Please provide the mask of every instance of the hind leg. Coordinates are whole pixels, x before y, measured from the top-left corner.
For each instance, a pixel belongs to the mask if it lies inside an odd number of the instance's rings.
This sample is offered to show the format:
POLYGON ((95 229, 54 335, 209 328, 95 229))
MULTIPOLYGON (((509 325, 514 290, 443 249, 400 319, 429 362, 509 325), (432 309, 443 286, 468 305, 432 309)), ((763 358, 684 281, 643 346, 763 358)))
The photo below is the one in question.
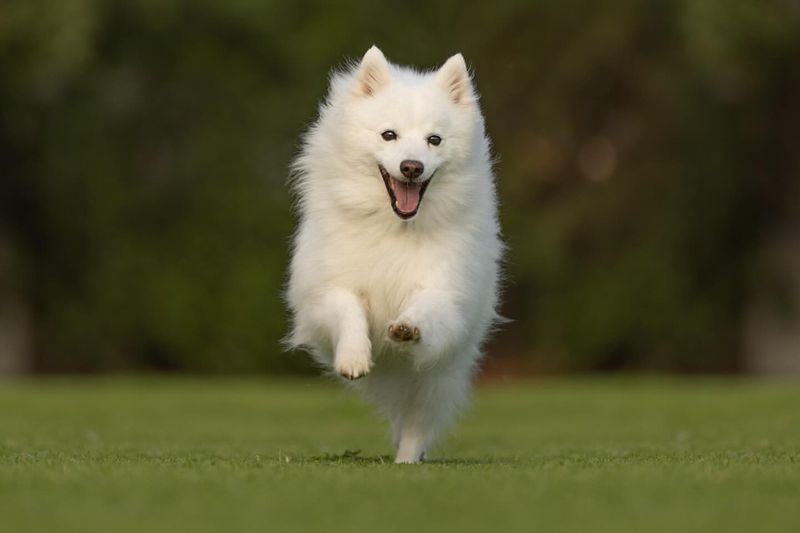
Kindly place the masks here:
POLYGON ((390 415, 396 450, 396 463, 417 463, 423 460, 427 451, 437 436, 452 423, 456 413, 466 401, 470 384, 470 372, 462 372, 456 375, 440 375, 422 377, 402 400, 396 404, 390 415))

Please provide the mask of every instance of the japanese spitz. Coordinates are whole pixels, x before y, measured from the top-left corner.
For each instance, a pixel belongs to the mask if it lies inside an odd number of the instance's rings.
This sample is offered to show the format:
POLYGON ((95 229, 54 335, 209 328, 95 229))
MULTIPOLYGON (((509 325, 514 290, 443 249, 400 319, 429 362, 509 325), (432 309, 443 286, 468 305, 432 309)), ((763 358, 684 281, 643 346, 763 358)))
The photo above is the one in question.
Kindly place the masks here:
POLYGON ((373 46, 357 65, 332 75, 329 92, 294 164, 291 183, 297 196, 299 217, 286 296, 294 320, 287 344, 308 350, 319 363, 350 382, 388 416, 396 449, 396 463, 420 462, 437 434, 449 424, 466 400, 485 337, 497 319, 499 264, 503 252, 490 150, 476 93, 463 56, 453 55, 436 71, 425 72, 390 64, 379 49, 373 46))

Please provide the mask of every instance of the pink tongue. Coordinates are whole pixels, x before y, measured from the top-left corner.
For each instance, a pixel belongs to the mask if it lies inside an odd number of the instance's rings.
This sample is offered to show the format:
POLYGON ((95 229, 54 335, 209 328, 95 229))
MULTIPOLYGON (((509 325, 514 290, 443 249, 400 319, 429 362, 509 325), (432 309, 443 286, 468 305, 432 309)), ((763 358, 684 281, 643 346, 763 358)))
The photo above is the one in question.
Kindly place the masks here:
POLYGON ((420 201, 420 197, 421 183, 407 183, 392 179, 394 187, 393 187, 396 200, 396 207, 403 213, 413 213, 417 208, 420 201))

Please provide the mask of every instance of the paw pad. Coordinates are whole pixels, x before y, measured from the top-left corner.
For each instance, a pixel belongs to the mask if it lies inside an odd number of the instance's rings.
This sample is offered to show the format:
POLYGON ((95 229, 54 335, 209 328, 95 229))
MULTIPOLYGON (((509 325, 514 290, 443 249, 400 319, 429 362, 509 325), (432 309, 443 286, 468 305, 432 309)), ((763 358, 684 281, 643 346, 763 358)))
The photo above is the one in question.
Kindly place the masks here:
POLYGON ((397 342, 407 342, 418 341, 420 338, 420 329, 401 322, 396 324, 390 324, 388 331, 389 338, 397 342))

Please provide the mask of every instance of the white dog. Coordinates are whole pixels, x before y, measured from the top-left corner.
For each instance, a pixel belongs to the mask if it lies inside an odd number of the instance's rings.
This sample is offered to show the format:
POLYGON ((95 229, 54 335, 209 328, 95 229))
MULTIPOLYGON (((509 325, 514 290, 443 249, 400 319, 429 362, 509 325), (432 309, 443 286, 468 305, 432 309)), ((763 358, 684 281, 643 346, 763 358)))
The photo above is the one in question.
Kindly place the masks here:
POLYGON ((358 65, 332 76, 330 91, 316 123, 305 136, 301 153, 294 164, 293 186, 298 197, 299 225, 294 244, 286 299, 294 317, 288 344, 309 350, 317 361, 353 383, 389 417, 398 463, 420 462, 433 439, 452 419, 467 397, 485 337, 497 318, 499 264, 502 253, 490 149, 476 95, 463 56, 455 54, 435 72, 422 72, 390 64, 379 49, 373 46, 358 65))

